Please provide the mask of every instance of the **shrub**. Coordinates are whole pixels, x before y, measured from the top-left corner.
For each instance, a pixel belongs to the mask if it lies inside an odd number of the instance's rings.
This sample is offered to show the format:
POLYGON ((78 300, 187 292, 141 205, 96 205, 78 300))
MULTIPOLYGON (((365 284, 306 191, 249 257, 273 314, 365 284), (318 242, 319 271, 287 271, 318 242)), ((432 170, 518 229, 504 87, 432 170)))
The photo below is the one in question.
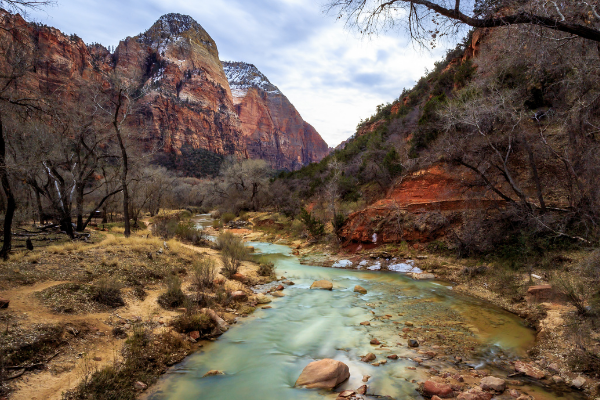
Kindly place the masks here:
POLYGON ((345 215, 341 213, 336 213, 333 218, 332 223, 334 230, 337 235, 345 223, 347 219, 345 215))
POLYGON ((247 259, 249 253, 247 249, 239 238, 229 232, 225 232, 218 236, 216 245, 219 250, 221 250, 221 256, 223 264, 222 274, 228 278, 237 272, 243 260, 247 259))
POLYGON ((300 218, 312 236, 316 238, 323 236, 325 232, 325 226, 321 220, 315 217, 303 208, 300 214, 300 218))
POLYGON ((100 280, 99 280, 97 284, 92 287, 92 299, 97 302, 114 308, 126 305, 121 295, 120 285, 115 281, 111 279, 105 278, 100 280))
POLYGON ((249 216, 247 212, 245 211, 240 211, 239 216, 239 220, 243 221, 247 221, 249 220, 249 216))
POLYGON ((214 263, 212 259, 208 258, 202 258, 194 263, 192 270, 192 284, 199 290, 210 288, 214 285, 214 281, 216 277, 216 272, 214 263))
POLYGON ((275 276, 275 267, 273 263, 271 262, 260 262, 259 267, 258 274, 261 276, 265 276, 270 277, 275 276))
POLYGON ((221 224, 221 220, 217 219, 213 221, 212 226, 213 228, 218 229, 223 227, 222 222, 221 224))
POLYGON ((166 292, 160 295, 158 299, 158 303, 165 308, 174 308, 179 307, 185 303, 186 297, 181 288, 181 282, 180 278, 176 275, 170 275, 167 279, 167 288, 166 292))
POLYGON ((230 212, 225 212, 221 217, 221 221, 223 224, 227 224, 235 219, 235 214, 234 214, 230 212))
POLYGON ((181 240, 190 242, 195 245, 197 245, 205 241, 206 241, 206 236, 203 230, 197 226, 196 222, 189 220, 187 221, 183 221, 178 223, 175 233, 177 237, 181 240))
POLYGON ((214 328, 214 323, 212 319, 207 315, 203 313, 197 313, 187 312, 175 318, 171 323, 171 326, 178 332, 183 333, 187 333, 197 331, 202 335, 206 335, 210 333, 214 328))
POLYGON ((158 216, 153 219, 152 230, 153 235, 166 239, 169 239, 175 236, 179 222, 177 217, 171 216, 158 216))

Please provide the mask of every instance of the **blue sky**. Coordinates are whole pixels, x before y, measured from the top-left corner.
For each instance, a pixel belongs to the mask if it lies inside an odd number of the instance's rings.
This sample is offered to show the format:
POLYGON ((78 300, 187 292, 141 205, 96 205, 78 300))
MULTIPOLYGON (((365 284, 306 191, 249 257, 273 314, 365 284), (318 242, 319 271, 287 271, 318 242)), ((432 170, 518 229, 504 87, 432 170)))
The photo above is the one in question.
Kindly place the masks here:
POLYGON ((410 87, 445 54, 445 48, 439 47, 433 51, 416 49, 408 40, 403 32, 390 32, 367 40, 344 28, 344 23, 323 12, 324 0, 104 0, 57 0, 57 4, 42 11, 30 12, 27 18, 53 26, 68 34, 77 33, 86 43, 97 42, 106 46, 115 45, 127 36, 134 36, 146 30, 163 14, 174 12, 190 15, 205 28, 217 44, 222 60, 247 62, 256 65, 292 102, 306 121, 312 124, 330 146, 335 146, 353 134, 359 121, 373 114, 377 105, 396 99, 405 87, 410 87))

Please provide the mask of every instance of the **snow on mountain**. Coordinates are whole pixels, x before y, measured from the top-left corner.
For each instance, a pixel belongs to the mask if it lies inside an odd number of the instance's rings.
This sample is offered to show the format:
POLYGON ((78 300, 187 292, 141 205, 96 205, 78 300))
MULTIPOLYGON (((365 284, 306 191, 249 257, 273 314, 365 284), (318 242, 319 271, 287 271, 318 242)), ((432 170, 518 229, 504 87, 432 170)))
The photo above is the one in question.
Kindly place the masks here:
POLYGON ((282 94, 275 85, 271 84, 267 77, 258 70, 254 65, 242 62, 230 62, 222 61, 223 67, 231 89, 232 93, 235 97, 244 97, 246 94, 248 89, 254 87, 262 90, 268 93, 275 94, 282 94))

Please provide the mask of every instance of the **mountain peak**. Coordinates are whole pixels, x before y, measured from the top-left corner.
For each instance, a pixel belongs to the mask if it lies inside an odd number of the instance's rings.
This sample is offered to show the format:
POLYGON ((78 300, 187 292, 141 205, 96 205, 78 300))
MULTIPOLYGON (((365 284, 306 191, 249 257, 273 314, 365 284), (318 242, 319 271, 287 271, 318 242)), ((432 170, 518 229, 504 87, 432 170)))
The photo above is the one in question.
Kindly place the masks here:
POLYGON ((269 81, 267 77, 263 74, 252 64, 241 62, 235 62, 221 61, 231 89, 233 91, 247 92, 248 89, 252 87, 262 90, 268 93, 277 94, 281 93, 278 88, 269 81))
POLYGON ((178 36, 187 31, 191 29, 198 30, 198 28, 204 31, 204 29, 190 16, 177 13, 169 13, 160 17, 153 26, 160 25, 162 31, 171 35, 178 36))

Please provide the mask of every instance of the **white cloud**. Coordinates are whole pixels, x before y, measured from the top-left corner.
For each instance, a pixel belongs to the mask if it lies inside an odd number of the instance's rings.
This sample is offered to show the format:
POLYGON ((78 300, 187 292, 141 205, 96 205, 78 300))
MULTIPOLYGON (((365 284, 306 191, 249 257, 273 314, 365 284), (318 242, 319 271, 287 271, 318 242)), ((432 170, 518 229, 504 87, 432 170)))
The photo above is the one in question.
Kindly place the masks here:
POLYGON ((31 13, 29 17, 62 30, 66 33, 76 33, 88 43, 97 42, 107 45, 117 45, 120 39, 146 31, 162 14, 173 12, 189 14, 200 23, 216 42, 223 60, 243 61, 255 64, 293 103, 306 121, 312 124, 330 145, 334 146, 353 134, 359 121, 370 116, 378 104, 394 101, 405 87, 410 87, 423 75, 425 68, 432 68, 434 62, 443 56, 444 48, 433 52, 417 51, 403 35, 395 32, 367 40, 345 30, 342 22, 322 13, 322 5, 318 1, 298 0, 208 0, 188 1, 130 0, 97 2, 93 0, 58 0, 58 6, 47 9, 43 12, 31 13))

